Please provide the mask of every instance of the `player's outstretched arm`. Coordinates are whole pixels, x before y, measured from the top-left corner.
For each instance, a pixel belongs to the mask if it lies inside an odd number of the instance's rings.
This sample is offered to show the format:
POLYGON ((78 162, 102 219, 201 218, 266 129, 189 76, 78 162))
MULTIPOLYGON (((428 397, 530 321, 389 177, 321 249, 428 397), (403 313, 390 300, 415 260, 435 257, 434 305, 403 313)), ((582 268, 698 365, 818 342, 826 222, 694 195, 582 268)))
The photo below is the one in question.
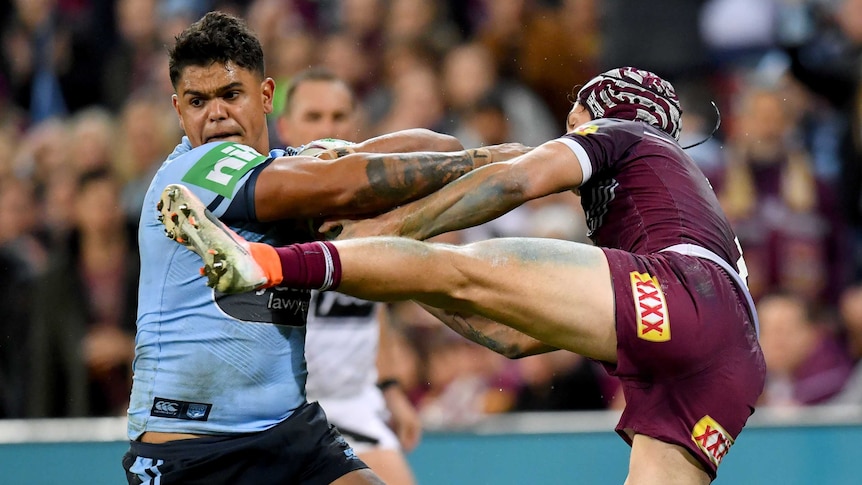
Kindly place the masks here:
POLYGON ((371 219, 359 221, 342 221, 341 239, 360 237, 388 235, 404 236, 416 239, 425 239, 447 232, 475 226, 496 218, 529 200, 579 187, 583 179, 583 174, 575 154, 562 143, 548 142, 506 162, 491 164, 466 175, 433 194, 371 219))
POLYGON ((512 143, 488 147, 450 152, 372 153, 354 153, 332 160, 300 156, 277 158, 259 174, 255 189, 256 218, 261 221, 342 216, 352 217, 375 215, 409 201, 423 197, 472 170, 501 159, 508 159, 531 149, 520 144, 512 143))
POLYGON ((379 213, 428 194, 474 169, 476 163, 470 151, 456 151, 443 153, 422 152, 398 154, 355 153, 333 160, 323 160, 313 157, 296 156, 277 158, 260 173, 255 189, 256 219, 263 221, 330 216, 353 216, 379 213))
POLYGON ((557 348, 546 344, 517 330, 481 316, 449 311, 419 303, 422 307, 460 335, 495 352, 511 359, 515 359, 558 350, 557 348))
POLYGON ((318 158, 330 160, 354 153, 402 153, 424 151, 445 152, 459 151, 465 149, 460 141, 452 136, 421 128, 414 128, 380 135, 349 146, 331 149, 317 155, 318 158))

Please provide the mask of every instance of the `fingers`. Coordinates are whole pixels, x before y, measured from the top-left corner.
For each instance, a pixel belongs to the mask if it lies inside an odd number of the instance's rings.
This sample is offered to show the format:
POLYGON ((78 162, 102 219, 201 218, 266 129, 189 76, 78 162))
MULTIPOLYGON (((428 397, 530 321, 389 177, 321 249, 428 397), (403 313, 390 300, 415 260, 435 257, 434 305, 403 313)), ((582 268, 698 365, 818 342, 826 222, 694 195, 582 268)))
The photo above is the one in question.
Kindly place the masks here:
POLYGON ((344 226, 347 221, 345 220, 327 220, 321 224, 317 231, 322 234, 326 234, 332 231, 336 231, 340 233, 344 226))
POLYGON ((525 154, 532 150, 533 147, 526 146, 520 143, 512 142, 514 143, 505 143, 486 147, 492 155, 494 161, 504 161, 512 159, 525 154))
POLYGON ((398 432, 398 437, 402 448, 405 452, 409 452, 415 449, 418 445, 421 438, 422 429, 420 424, 412 422, 400 428, 398 432))

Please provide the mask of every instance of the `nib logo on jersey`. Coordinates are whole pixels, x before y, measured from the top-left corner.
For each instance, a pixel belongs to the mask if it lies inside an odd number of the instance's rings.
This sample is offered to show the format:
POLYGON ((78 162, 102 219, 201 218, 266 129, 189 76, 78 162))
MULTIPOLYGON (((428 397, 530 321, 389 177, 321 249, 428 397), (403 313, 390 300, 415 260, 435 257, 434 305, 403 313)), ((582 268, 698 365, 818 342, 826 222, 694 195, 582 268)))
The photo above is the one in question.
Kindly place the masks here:
POLYGON ((697 422, 694 427, 691 435, 693 440, 697 445, 709 458, 717 467, 734 443, 733 438, 728 434, 725 429, 707 414, 697 422))
POLYGON ((665 342, 671 340, 671 330, 668 315, 666 301, 658 280, 647 273, 639 273, 634 271, 630 273, 637 319, 637 334, 639 338, 654 342, 665 342))
POLYGON ((232 197, 236 186, 245 174, 258 165, 266 161, 268 157, 260 154, 250 147, 232 142, 222 142, 207 151, 187 172, 182 178, 183 182, 199 186, 216 193, 226 198, 232 197))

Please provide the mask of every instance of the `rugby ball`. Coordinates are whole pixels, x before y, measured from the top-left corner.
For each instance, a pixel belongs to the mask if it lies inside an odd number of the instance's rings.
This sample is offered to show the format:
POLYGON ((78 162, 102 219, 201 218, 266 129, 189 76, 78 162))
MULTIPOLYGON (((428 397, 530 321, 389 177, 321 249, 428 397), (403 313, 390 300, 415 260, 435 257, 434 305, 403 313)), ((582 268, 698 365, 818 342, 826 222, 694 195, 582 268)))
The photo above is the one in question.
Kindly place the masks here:
POLYGON ((344 147, 354 144, 351 142, 334 138, 325 138, 316 140, 302 146, 297 154, 303 156, 311 156, 315 157, 320 154, 320 153, 331 149, 344 147))

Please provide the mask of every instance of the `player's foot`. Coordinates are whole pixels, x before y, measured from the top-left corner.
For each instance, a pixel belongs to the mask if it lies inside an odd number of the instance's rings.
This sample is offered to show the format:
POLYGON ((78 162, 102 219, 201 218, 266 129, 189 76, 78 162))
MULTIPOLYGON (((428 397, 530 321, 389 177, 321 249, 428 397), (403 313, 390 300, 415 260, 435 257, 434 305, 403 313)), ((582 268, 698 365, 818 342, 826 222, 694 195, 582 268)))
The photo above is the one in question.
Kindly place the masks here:
POLYGON ((200 273, 208 278, 207 285, 225 293, 236 293, 249 291, 265 286, 268 282, 267 274, 255 259, 251 252, 249 243, 218 220, 188 188, 179 184, 171 184, 166 187, 157 206, 160 221, 165 225, 165 231, 167 236, 198 254, 205 264, 200 273))

